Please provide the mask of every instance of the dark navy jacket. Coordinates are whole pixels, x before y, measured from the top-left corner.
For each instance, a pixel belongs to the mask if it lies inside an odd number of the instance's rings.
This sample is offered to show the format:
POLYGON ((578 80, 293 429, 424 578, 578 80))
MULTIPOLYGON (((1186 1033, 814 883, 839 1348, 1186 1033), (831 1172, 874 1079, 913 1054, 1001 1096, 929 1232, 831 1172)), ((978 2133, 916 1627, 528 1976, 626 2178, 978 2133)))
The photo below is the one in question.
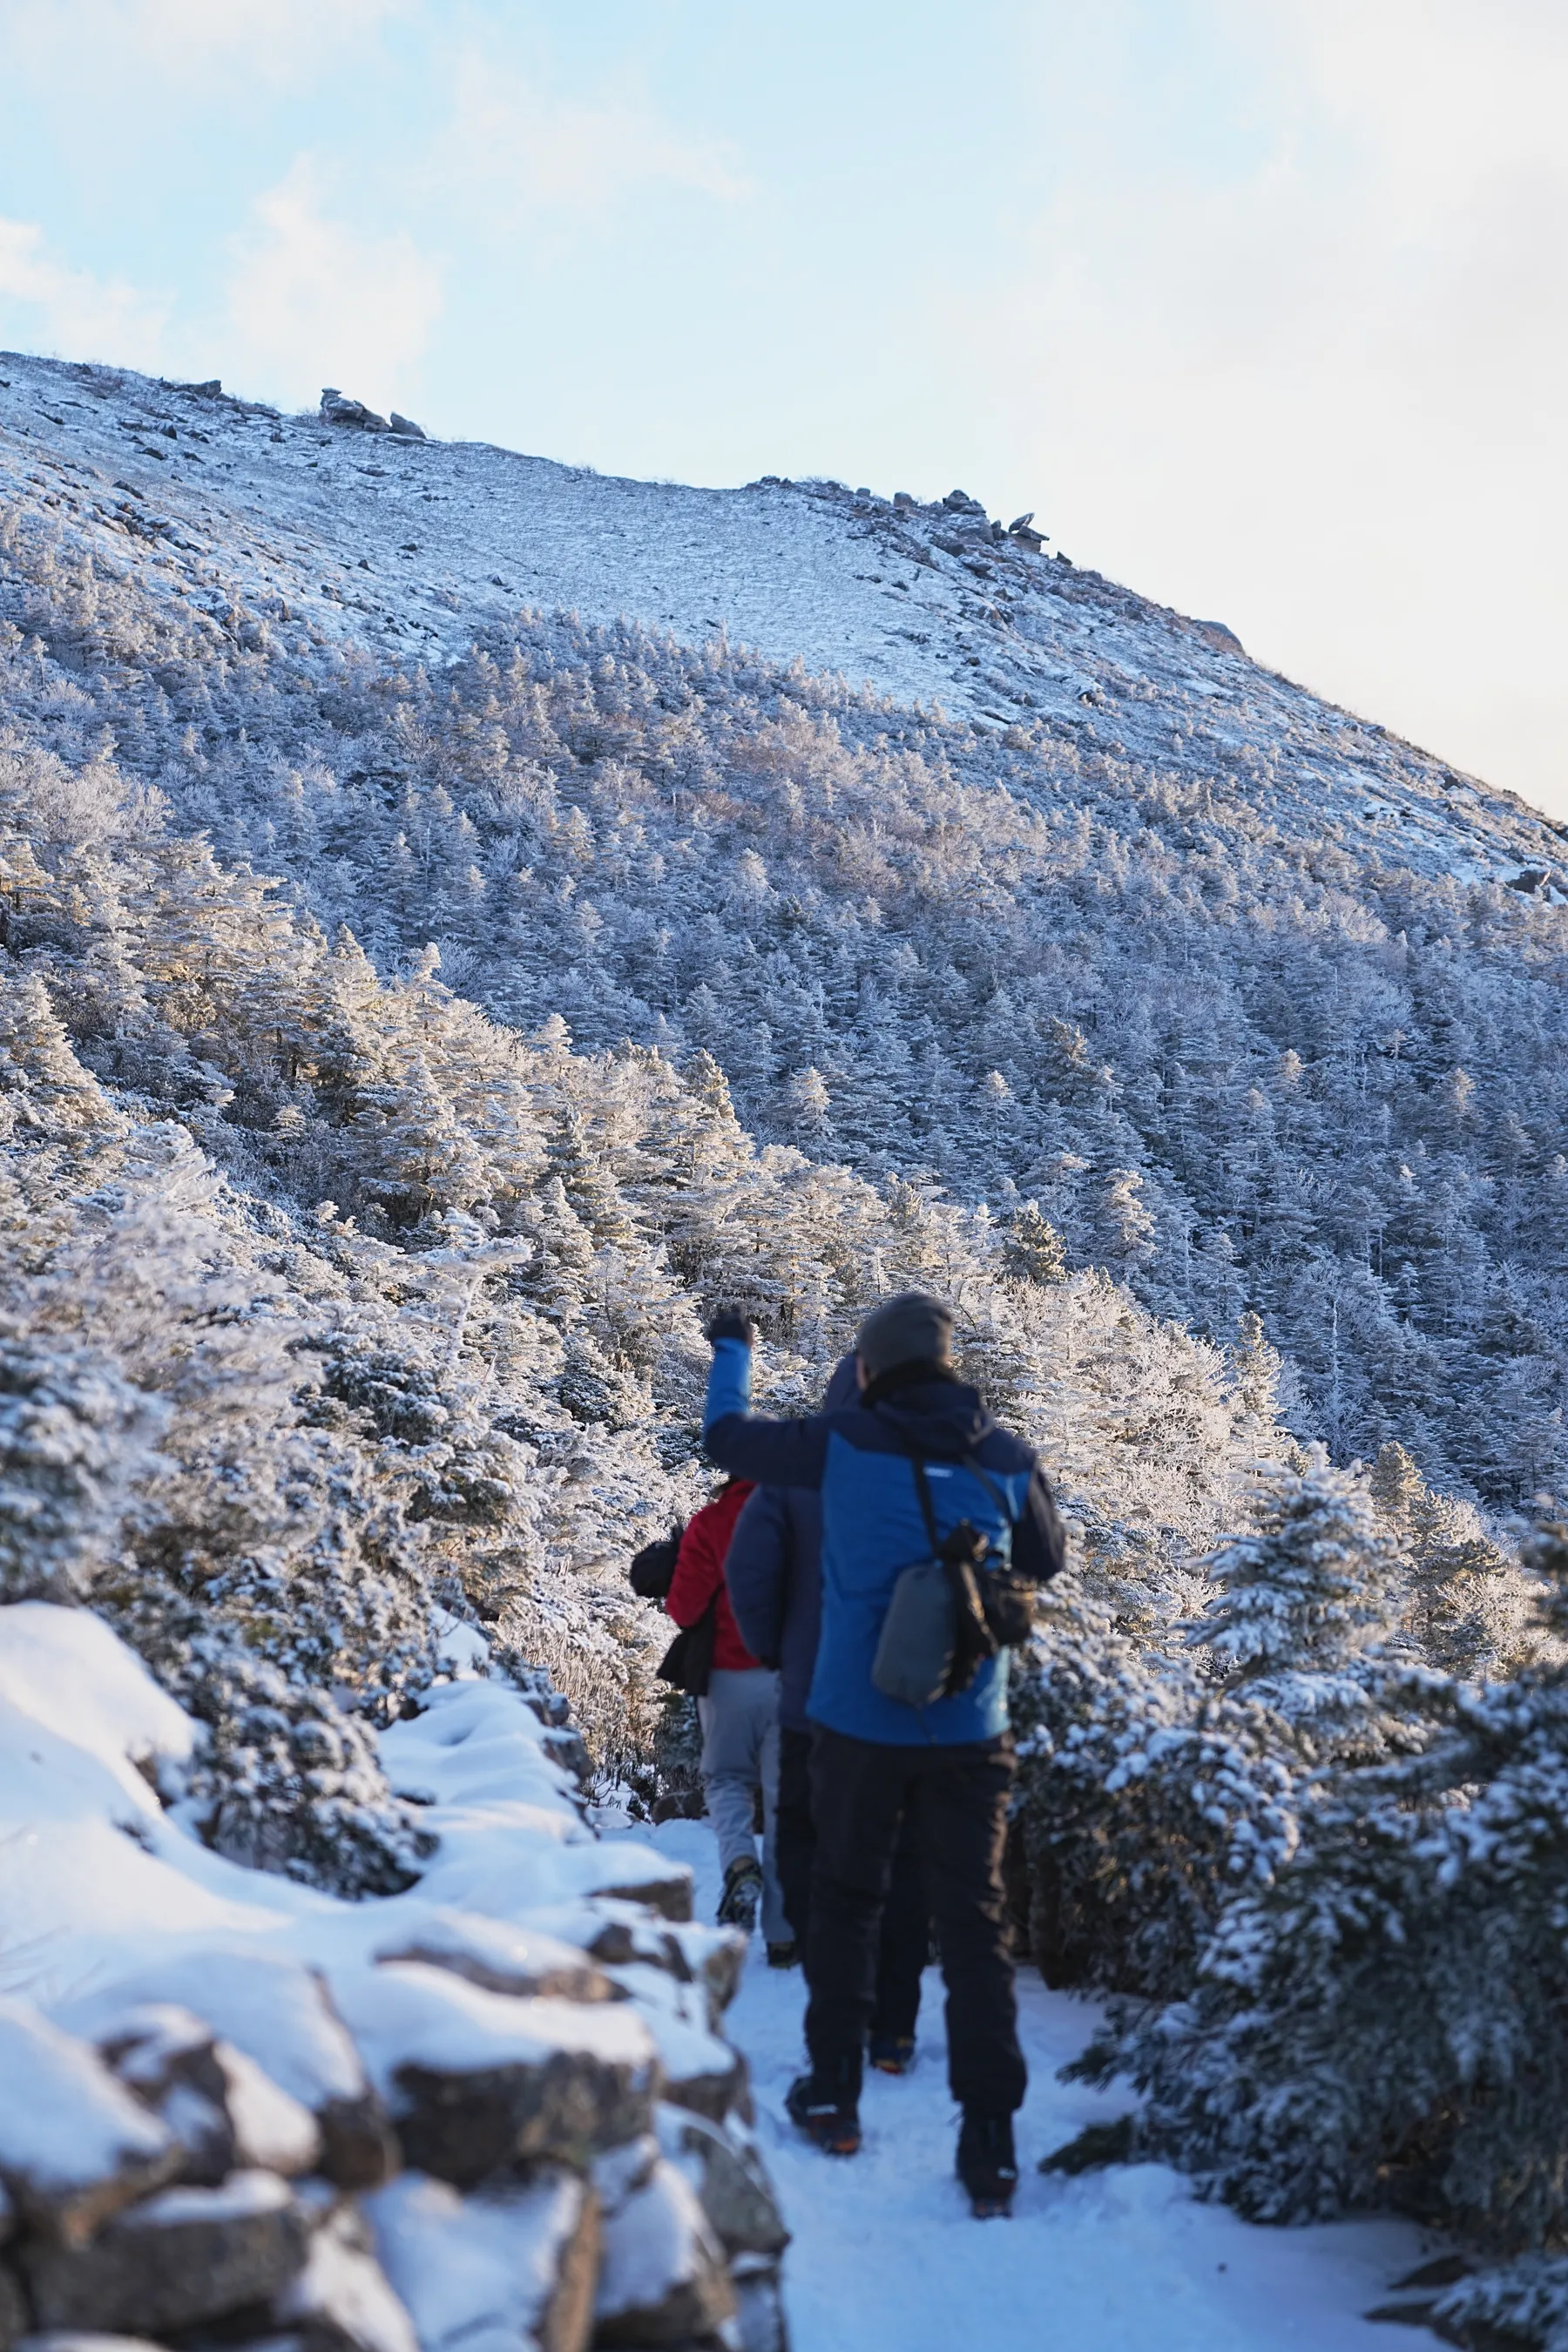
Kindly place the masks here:
MULTIPOLYGON (((805 1731, 807 1698, 816 1659, 822 1611, 821 1554, 823 1517, 821 1492, 813 1488, 758 1486, 749 1497, 735 1526, 724 1568, 731 1609, 749 1649, 780 1667, 780 1722, 786 1729, 805 1731)), ((828 1384, 824 1407, 828 1412, 852 1402, 858 1394, 854 1356, 842 1358, 828 1384)))
POLYGON ((1033 1450, 996 1424, 973 1389, 941 1377, 902 1389, 872 1407, 858 1402, 796 1421, 764 1420, 750 1414, 751 1349, 737 1339, 716 1341, 704 1419, 706 1450, 721 1468, 763 1485, 817 1489, 823 1507, 821 1635, 806 1707, 812 1722, 879 1745, 960 1744, 994 1738, 1006 1728, 1006 1652, 981 1666, 969 1690, 915 1711, 876 1690, 870 1669, 893 1587, 903 1569, 930 1555, 931 1546, 913 1474, 912 1454, 924 1461, 940 1534, 967 1518, 1025 1578, 1043 1583, 1060 1570, 1064 1554, 1062 1529, 1033 1450), (973 1454, 1006 1508, 963 1464, 973 1454))

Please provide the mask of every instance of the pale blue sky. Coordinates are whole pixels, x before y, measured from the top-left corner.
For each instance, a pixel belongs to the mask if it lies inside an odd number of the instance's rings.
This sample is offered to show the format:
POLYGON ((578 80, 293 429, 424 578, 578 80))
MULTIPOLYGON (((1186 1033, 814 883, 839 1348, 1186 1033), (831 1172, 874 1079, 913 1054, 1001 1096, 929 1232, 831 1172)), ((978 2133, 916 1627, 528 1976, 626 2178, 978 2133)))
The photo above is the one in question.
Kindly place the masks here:
POLYGON ((812 471, 928 496, 962 484, 1005 516, 1032 506, 1066 551, 1183 608, 1227 620, 1261 657, 1568 816, 1564 396, 1568 362, 1568 9, 1553 0, 803 0, 784 9, 699 0, 0 0, 0 343, 204 376, 295 406, 331 382, 454 436, 485 437, 609 470, 717 483, 812 471))

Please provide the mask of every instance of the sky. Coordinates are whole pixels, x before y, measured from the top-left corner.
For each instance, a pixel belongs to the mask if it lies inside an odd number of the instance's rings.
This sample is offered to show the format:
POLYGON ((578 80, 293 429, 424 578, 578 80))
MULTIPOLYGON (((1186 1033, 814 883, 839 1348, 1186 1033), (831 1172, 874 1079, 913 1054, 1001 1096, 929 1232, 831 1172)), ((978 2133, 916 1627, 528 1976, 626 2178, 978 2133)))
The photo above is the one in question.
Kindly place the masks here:
POLYGON ((1005 520, 1027 508, 1066 553, 1185 612, 1226 622, 1258 658, 1568 820, 1568 4, 1550 0, 0 0, 0 346, 115 362, 302 408, 329 383, 449 437, 484 439, 612 472, 711 484, 811 474, 928 498, 962 486, 1005 520))

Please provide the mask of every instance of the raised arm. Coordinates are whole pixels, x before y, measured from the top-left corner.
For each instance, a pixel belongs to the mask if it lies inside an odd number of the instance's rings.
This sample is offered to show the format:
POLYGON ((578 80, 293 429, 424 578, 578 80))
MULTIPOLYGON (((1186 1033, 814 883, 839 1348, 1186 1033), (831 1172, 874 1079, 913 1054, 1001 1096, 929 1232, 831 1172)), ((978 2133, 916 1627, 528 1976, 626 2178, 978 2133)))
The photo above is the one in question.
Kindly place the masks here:
POLYGON ((713 1349, 704 1414, 704 1442, 710 1459, 731 1475, 771 1486, 820 1487, 826 1456, 826 1425, 821 1417, 795 1420, 764 1420, 750 1412, 752 1360, 751 1326, 736 1314, 720 1314, 709 1332, 713 1349))

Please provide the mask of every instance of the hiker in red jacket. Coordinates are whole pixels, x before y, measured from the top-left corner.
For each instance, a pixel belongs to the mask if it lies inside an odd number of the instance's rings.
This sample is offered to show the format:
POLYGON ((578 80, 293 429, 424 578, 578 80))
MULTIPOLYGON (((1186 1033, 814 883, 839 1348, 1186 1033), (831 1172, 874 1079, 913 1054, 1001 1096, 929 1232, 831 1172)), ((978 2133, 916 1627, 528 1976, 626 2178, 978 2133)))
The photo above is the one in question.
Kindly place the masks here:
POLYGON ((761 1906, 769 1961, 775 1966, 789 1966, 796 1956, 774 1869, 774 1814, 778 1766, 778 1677, 747 1651, 737 1628, 724 1583, 723 1566, 737 1517, 752 1489, 752 1482, 733 1478, 686 1526, 665 1607, 678 1626, 692 1629, 712 1610, 714 1623, 712 1663, 698 1707, 703 1736, 701 1772, 724 1874, 718 1920, 752 1932, 761 1906), (759 1867, 753 1826, 755 1791, 763 1793, 764 1829, 762 1864, 759 1867))

